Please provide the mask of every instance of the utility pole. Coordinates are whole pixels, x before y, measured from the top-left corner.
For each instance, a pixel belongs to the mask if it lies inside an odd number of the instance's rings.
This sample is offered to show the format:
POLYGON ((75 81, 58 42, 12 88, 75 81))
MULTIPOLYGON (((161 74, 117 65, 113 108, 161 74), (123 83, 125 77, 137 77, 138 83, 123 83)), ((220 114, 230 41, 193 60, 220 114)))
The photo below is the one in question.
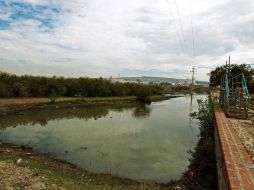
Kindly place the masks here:
POLYGON ((190 72, 192 72, 192 80, 191 85, 195 84, 194 83, 194 76, 196 71, 197 73, 197 69, 193 66, 190 72))
POLYGON ((231 71, 230 65, 231 66, 230 64, 232 63, 230 62, 231 60, 229 55, 229 74, 231 71))
POLYGON ((230 66, 231 68, 231 59, 229 55, 229 59, 230 60, 226 61, 226 73, 229 74, 231 70, 230 66))
POLYGON ((190 72, 192 73, 192 77, 191 88, 191 95, 193 90, 194 78, 195 72, 197 72, 196 68, 193 66, 190 72))

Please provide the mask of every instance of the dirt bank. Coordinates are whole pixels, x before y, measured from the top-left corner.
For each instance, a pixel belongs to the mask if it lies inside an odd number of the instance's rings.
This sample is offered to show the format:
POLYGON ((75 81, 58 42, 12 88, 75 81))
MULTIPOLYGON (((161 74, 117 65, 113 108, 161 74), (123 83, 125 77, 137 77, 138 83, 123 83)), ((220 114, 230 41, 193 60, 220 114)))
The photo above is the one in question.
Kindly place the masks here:
MULTIPOLYGON (((66 108, 70 108, 87 107, 91 106, 120 105, 131 104, 135 103, 140 102, 137 97, 133 96, 129 96, 127 97, 110 97, 88 98, 83 98, 79 97, 75 98, 65 98, 67 97, 57 99, 54 103, 50 103, 50 100, 47 98, 26 98, 4 99, 0 99, 0 115, 4 115, 14 113, 18 113, 22 111, 31 110, 57 109, 66 108)), ((178 97, 180 96, 152 96, 148 98, 152 102, 156 101, 160 101, 172 98, 178 97)))
POLYGON ((123 179, 106 174, 94 174, 83 170, 74 165, 64 161, 53 158, 52 155, 36 153, 29 147, 21 147, 10 144, 6 144, 0 143, 0 189, 20 189, 39 190, 50 189, 55 190, 61 189, 80 190, 84 189, 95 190, 135 190, 135 189, 142 190, 154 190, 165 189, 172 190, 176 187, 172 188, 155 184, 146 184, 132 181, 127 179, 123 179))

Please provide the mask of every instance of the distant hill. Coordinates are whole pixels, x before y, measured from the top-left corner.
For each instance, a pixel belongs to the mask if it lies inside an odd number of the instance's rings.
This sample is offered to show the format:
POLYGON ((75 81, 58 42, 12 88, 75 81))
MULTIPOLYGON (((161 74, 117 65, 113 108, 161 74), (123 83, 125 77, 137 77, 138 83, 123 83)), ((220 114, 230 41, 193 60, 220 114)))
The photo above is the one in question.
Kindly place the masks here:
MULTIPOLYGON (((114 78, 114 80, 119 80, 128 82, 139 81, 145 83, 151 83, 149 82, 158 83, 167 83, 184 84, 190 84, 191 82, 191 80, 183 79, 168 78, 164 77, 153 77, 147 76, 143 76, 141 77, 126 77, 114 78)), ((195 81, 195 84, 203 85, 207 85, 210 83, 206 81, 195 81)))

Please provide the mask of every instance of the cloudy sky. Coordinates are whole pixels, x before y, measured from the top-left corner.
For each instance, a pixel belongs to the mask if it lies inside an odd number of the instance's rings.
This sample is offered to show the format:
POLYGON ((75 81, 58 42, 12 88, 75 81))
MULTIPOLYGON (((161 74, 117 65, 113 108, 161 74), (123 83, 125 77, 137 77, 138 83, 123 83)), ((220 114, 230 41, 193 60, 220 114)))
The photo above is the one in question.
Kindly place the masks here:
POLYGON ((184 78, 191 78, 190 70, 192 66, 197 66, 197 80, 208 80, 207 73, 216 66, 224 64, 227 57, 231 55, 233 63, 254 63, 254 0, 248 0, 4 0, 0 0, 0 70, 18 74, 51 75, 103 77, 130 76, 158 76, 184 78))

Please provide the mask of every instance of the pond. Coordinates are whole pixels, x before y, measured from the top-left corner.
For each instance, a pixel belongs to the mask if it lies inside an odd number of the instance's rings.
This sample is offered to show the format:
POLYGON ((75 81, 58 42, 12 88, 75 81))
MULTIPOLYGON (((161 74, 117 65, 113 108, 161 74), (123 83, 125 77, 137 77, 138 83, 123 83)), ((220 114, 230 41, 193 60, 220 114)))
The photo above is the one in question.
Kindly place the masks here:
POLYGON ((62 109, 38 111, 28 111, 21 115, 9 115, 0 117, 0 141, 21 145, 31 143, 34 150, 44 153, 49 153, 60 159, 68 161, 88 171, 99 173, 109 173, 121 177, 140 181, 165 182, 179 178, 186 169, 189 163, 188 159, 190 156, 187 150, 193 150, 197 143, 199 131, 198 121, 190 118, 189 113, 197 111, 198 107, 196 100, 201 98, 205 99, 206 95, 197 95, 193 97, 192 106, 190 96, 181 97, 153 103, 149 105, 140 104, 117 107, 109 107, 103 106, 75 109, 62 109))

